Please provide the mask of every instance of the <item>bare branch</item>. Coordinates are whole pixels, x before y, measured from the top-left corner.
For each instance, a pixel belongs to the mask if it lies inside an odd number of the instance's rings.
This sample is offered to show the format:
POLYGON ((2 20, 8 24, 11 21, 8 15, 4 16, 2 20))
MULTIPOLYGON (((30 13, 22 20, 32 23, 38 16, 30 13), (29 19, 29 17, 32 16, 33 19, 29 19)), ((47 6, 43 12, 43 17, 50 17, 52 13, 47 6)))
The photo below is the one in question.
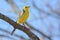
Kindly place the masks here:
MULTIPOLYGON (((49 9, 51 13, 49 14, 53 13, 51 14, 56 14, 57 16, 55 17, 60 18, 59 14, 60 16, 60 12, 58 12, 58 11, 53 9, 49 3, 45 2, 44 4, 45 4, 48 9, 49 7, 49 9)), ((58 5, 58 4, 57 3, 57 5, 58 5)))
MULTIPOLYGON (((60 18, 60 17, 54 15, 49 12, 45 12, 45 11, 37 7, 35 3, 34 2, 33 0, 32 3, 32 4, 35 9, 39 11, 37 12, 41 12, 47 15, 46 16, 46 17, 50 15, 51 16, 56 18, 60 18)), ((57 11, 52 10, 51 6, 48 4, 45 5, 48 6, 48 7, 52 12, 60 14, 58 13, 60 12, 55 12, 57 11)))
POLYGON ((19 15, 21 11, 19 9, 14 3, 13 0, 6 0, 7 3, 8 1, 8 3, 11 7, 14 12, 18 15, 19 15))
POLYGON ((45 37, 49 39, 52 39, 46 35, 42 32, 34 28, 26 22, 26 26, 27 25, 32 29, 36 31, 45 37))
POLYGON ((16 29, 22 30, 24 32, 33 40, 40 40, 37 36, 30 31, 30 29, 29 29, 24 26, 18 24, 12 20, 7 17, 1 13, 0 14, 0 19, 4 20, 10 24, 16 29))
MULTIPOLYGON (((30 39, 28 39, 16 34, 12 35, 19 38, 26 40, 24 39, 28 40, 30 39)), ((9 34, 11 33, 7 30, 3 30, 5 29, 0 28, 0 32, 1 31, 5 32, 9 34)), ((6 36, 5 34, 4 37, 6 36)), ((2 37, 3 37, 3 36, 2 35, 2 37)))

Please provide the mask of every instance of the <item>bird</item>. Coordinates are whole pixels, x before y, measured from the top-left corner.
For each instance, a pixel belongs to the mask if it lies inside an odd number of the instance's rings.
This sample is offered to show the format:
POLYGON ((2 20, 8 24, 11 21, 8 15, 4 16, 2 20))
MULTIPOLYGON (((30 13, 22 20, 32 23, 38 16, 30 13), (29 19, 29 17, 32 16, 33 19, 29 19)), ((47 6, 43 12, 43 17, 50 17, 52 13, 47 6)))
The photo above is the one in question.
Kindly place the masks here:
MULTIPOLYGON (((27 20, 29 16, 29 6, 24 5, 26 6, 24 6, 22 11, 21 14, 19 14, 16 22, 18 24, 24 24, 22 25, 26 26, 24 25, 27 20)), ((13 34, 16 29, 13 29, 12 33, 11 34, 12 36, 13 34)))
POLYGON ((19 16, 16 22, 18 23, 16 24, 24 24, 27 20, 29 16, 29 6, 24 6, 23 10, 19 16))

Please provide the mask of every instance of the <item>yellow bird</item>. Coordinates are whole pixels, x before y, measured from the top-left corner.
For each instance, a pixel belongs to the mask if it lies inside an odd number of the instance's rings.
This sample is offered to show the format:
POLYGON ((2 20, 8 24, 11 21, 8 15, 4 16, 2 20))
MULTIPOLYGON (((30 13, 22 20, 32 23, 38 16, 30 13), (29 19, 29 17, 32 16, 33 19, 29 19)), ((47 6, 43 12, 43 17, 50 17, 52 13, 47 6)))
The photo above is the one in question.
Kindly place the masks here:
POLYGON ((24 24, 28 18, 29 14, 29 6, 24 6, 22 13, 20 14, 17 20, 17 24, 24 24))
MULTIPOLYGON (((24 24, 25 23, 29 16, 29 6, 24 6, 22 13, 20 14, 17 20, 17 24, 24 24)), ((11 34, 12 36, 13 34, 16 29, 13 29, 12 33, 11 34)), ((24 26, 25 26, 26 25, 24 25, 24 26)))

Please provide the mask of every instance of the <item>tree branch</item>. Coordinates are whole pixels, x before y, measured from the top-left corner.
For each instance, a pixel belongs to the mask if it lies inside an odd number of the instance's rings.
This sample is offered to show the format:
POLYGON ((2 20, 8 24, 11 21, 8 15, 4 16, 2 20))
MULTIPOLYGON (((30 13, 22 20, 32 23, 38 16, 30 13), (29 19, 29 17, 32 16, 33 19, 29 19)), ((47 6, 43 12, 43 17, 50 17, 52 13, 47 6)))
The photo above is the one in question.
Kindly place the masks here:
MULTIPOLYGON (((30 37, 29 39, 24 37, 20 35, 14 34, 13 36, 26 40, 30 40, 30 37)), ((0 31, 4 32, 8 34, 11 34, 9 31, 4 29, 0 28, 0 31)), ((4 34, 4 38, 6 36, 8 35, 5 35, 4 34)), ((2 35, 0 37, 1 37, 3 37, 2 35)), ((6 37, 9 38, 9 37, 10 36, 6 37)), ((14 37, 13 39, 15 39, 14 37)), ((12 39, 12 38, 11 37, 11 39, 12 39)))
POLYGON ((24 32, 33 40, 40 40, 36 35, 32 33, 29 29, 24 26, 18 24, 12 20, 1 13, 0 14, 0 19, 1 19, 7 22, 12 25, 15 29, 18 29, 24 32))
POLYGON ((32 29, 36 31, 42 35, 50 40, 52 39, 50 37, 46 35, 42 32, 36 29, 30 25, 26 22, 26 26, 27 25, 32 29))
POLYGON ((17 5, 16 7, 16 4, 12 1, 14 0, 6 0, 6 1, 10 6, 13 11, 14 13, 15 11, 15 14, 19 15, 21 13, 21 9, 20 11, 17 5))

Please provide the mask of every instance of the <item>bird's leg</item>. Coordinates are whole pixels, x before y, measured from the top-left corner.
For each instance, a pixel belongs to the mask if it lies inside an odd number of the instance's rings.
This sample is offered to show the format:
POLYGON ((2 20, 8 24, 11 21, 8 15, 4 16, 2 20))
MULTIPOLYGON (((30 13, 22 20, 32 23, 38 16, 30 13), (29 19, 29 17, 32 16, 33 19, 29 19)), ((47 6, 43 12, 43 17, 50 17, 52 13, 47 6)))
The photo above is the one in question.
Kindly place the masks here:
POLYGON ((14 28, 12 32, 11 33, 12 36, 13 34, 14 33, 16 29, 14 28))
POLYGON ((25 23, 23 23, 23 26, 25 26, 25 23))
POLYGON ((29 29, 28 24, 27 26, 24 22, 23 25, 24 26, 29 29))

